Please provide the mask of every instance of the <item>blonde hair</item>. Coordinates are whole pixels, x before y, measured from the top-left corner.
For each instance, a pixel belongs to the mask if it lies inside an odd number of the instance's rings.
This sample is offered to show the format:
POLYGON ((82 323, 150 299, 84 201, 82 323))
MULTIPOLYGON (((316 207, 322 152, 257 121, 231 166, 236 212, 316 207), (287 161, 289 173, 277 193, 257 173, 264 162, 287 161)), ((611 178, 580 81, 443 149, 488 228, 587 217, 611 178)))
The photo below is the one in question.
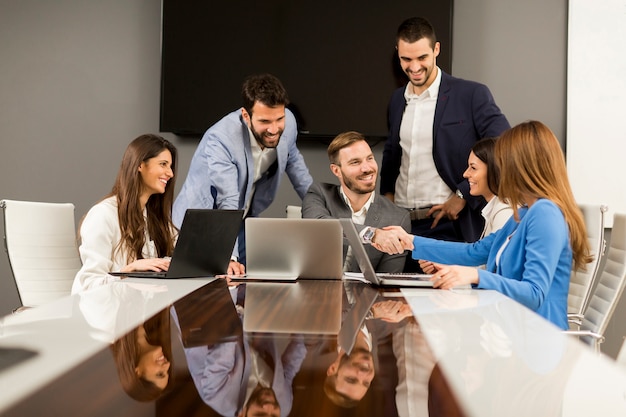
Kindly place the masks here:
POLYGON ((573 253, 573 261, 575 269, 585 269, 585 265, 592 260, 583 216, 574 198, 568 178, 564 155, 557 138, 547 126, 537 121, 526 121, 504 132, 496 143, 495 156, 501 173, 498 196, 509 203, 513 209, 515 218, 518 219, 518 207, 525 204, 525 197, 545 198, 553 202, 559 207, 563 214, 569 229, 570 243, 573 253))

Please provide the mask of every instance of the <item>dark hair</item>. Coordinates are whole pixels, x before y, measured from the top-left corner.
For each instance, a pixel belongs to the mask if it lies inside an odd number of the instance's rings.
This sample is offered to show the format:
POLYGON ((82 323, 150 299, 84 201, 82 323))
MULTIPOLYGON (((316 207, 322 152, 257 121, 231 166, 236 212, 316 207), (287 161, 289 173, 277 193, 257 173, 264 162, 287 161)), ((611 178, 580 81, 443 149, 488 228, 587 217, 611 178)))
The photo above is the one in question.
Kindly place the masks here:
POLYGON ((353 144, 354 143, 367 140, 361 133, 353 131, 349 131, 340 134, 334 138, 328 147, 327 152, 329 159, 332 164, 338 165, 337 157, 340 150, 353 144))
POLYGON ((124 251, 130 261, 143 258, 142 249, 145 243, 145 228, 147 223, 148 233, 155 244, 158 256, 171 256, 175 242, 172 233, 175 229, 171 219, 176 173, 177 150, 172 143, 160 136, 153 134, 144 134, 133 140, 128 146, 124 154, 115 183, 109 196, 117 196, 118 214, 121 233, 121 239, 117 250, 124 251), (140 204, 139 199, 143 189, 143 184, 141 174, 138 169, 141 163, 157 156, 166 149, 170 151, 172 158, 171 169, 174 175, 168 182, 164 194, 153 194, 146 203, 147 218, 146 222, 140 204))
POLYGON ((497 196, 500 179, 500 171, 494 156, 495 146, 497 138, 489 137, 477 142, 471 149, 471 150, 476 156, 480 160, 487 165, 487 182, 489 190, 495 195, 497 196))
POLYGON ((431 48, 434 48, 437 40, 434 28, 427 19, 420 17, 412 17, 403 21, 398 28, 396 38, 396 46, 400 40, 410 43, 416 42, 423 38, 429 39, 431 48))
MULTIPOLYGON (((138 328, 135 328, 114 342, 111 349, 122 388, 132 398, 141 402, 154 401, 165 392, 153 383, 142 378, 136 374, 135 369, 139 361, 138 328)), ((169 309, 164 309, 141 325, 145 328, 147 341, 153 346, 161 346, 165 357, 172 363, 172 353, 170 333, 170 316, 169 309)), ((171 386, 173 364, 168 368, 169 381, 168 385, 171 386)))
POLYGON ((270 107, 275 107, 281 105, 287 106, 289 103, 287 92, 279 79, 271 74, 261 74, 249 76, 245 79, 241 89, 243 108, 252 116, 252 108, 257 101, 262 103, 270 107))

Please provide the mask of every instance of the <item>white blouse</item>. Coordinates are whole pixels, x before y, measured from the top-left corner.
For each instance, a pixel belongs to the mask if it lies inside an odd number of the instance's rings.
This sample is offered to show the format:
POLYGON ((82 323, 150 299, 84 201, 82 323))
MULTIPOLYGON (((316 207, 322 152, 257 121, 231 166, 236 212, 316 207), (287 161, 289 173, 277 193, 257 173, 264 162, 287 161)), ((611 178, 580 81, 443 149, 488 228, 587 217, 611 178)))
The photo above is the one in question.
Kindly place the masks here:
MULTIPOLYGON (((97 286, 106 284, 110 282, 120 280, 120 278, 107 274, 112 271, 118 271, 129 263, 125 254, 120 251, 116 250, 121 239, 121 232, 118 217, 117 201, 115 195, 98 203, 89 210, 80 227, 80 233, 81 243, 79 249, 82 265, 75 278, 72 288, 72 294, 97 286)), ((143 258, 154 258, 157 253, 154 242, 146 234, 146 242, 142 250, 143 258)))
POLYGON ((485 226, 481 238, 500 229, 509 219, 513 213, 513 209, 507 204, 503 202, 496 196, 494 196, 483 209, 481 213, 485 220, 485 226))

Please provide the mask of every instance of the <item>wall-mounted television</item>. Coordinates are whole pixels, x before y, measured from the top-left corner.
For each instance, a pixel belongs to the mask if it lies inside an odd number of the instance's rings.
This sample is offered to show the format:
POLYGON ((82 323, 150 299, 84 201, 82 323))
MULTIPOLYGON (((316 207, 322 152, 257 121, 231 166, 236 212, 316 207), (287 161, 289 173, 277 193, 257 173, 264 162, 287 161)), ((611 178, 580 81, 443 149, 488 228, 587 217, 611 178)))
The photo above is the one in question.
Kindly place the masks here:
POLYGON ((406 84, 407 80, 400 70, 395 50, 395 35, 398 25, 407 17, 422 16, 430 20, 435 29, 442 48, 437 63, 444 71, 451 72, 453 0, 407 0, 344 2, 337 0, 242 0, 236 1, 182 0, 162 0, 162 56, 160 130, 181 135, 199 135, 226 114, 241 107, 241 84, 245 77, 252 74, 268 72, 277 76, 286 87, 291 103, 289 107, 297 117, 300 137, 329 137, 348 130, 356 130, 371 138, 384 138, 387 133, 386 110, 393 89, 406 84))

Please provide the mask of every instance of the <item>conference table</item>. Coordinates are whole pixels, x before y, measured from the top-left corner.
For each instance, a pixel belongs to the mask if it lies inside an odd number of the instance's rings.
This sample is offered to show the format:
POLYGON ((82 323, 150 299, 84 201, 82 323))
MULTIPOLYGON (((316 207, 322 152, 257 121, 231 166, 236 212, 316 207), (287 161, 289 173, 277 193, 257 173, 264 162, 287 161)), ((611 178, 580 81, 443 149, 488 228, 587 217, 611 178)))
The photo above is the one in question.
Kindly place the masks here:
POLYGON ((565 334, 538 315, 498 292, 460 288, 446 291, 429 288, 378 288, 356 281, 301 280, 284 283, 242 283, 235 287, 220 278, 166 280, 130 278, 3 317, 0 328, 0 416, 52 415, 111 416, 234 416, 255 404, 267 410, 278 404, 280 412, 255 415, 324 416, 622 416, 626 416, 626 372, 607 356, 595 354, 590 347, 565 334), (169 364, 165 373, 156 374, 164 383, 164 389, 143 390, 127 380, 138 373, 138 352, 130 347, 142 334, 159 354, 158 365, 169 364))

